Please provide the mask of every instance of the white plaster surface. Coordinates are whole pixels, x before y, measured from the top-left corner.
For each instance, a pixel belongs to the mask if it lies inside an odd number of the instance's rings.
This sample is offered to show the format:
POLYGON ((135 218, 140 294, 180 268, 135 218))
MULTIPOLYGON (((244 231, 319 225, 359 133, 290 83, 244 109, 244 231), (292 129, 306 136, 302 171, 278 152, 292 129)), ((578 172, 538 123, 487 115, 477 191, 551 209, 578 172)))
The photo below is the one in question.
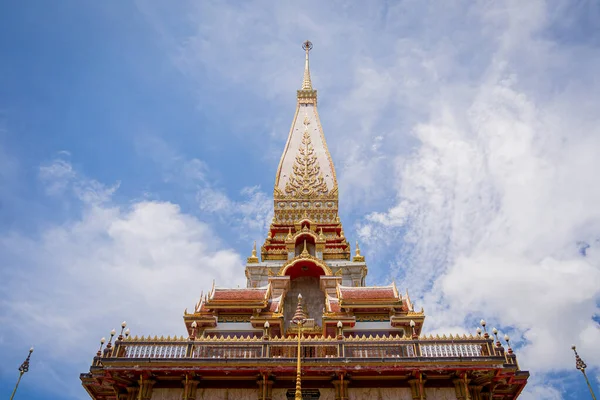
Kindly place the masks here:
POLYGON ((321 173, 327 185, 329 191, 335 186, 333 166, 330 162, 328 155, 329 155, 326 144, 324 140, 324 136, 319 127, 319 120, 315 106, 310 103, 305 105, 300 105, 297 116, 289 136, 287 145, 282 156, 281 169, 277 186, 284 194, 286 185, 293 172, 293 167, 299 148, 302 144, 302 139, 305 129, 304 121, 306 117, 310 123, 307 127, 321 173))
POLYGON ((406 388, 349 388, 348 391, 349 400, 363 400, 367 399, 372 400, 412 400, 410 389, 406 388))
MULTIPOLYGON (((349 400, 412 400, 411 393, 409 388, 348 388, 349 400)), ((258 389, 208 389, 198 388, 196 400, 254 400, 258 399, 258 389)), ((455 392, 453 388, 426 388, 427 400, 456 400, 455 392)), ((153 392, 152 400, 181 400, 182 393, 182 389, 155 389, 153 392)), ((335 394, 334 389, 319 389, 321 394, 320 400, 335 400, 335 394)), ((287 389, 273 389, 272 394, 272 400, 287 400, 286 395, 287 389)))
MULTIPOLYGON (((258 389, 206 389, 198 388, 197 393, 196 400, 258 400, 258 389)), ((179 400, 181 398, 176 398, 179 400)))
POLYGON ((427 400, 457 400, 456 393, 454 388, 426 388, 426 392, 427 400))
POLYGON ((376 330, 385 330, 390 329, 391 325, 390 322, 386 321, 387 322, 356 322, 354 327, 352 328, 347 328, 344 330, 349 331, 353 331, 376 330))
POLYGON ((183 389, 154 389, 152 392, 152 400, 181 400, 183 392, 183 389))

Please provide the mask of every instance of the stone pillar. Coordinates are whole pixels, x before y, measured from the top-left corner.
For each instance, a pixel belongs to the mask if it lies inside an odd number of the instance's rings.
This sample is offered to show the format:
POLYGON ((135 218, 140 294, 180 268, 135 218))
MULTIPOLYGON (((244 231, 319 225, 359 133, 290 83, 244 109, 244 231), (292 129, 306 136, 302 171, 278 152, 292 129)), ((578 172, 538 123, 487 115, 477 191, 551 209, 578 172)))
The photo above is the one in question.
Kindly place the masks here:
POLYGON ((124 388, 120 387, 115 384, 114 383, 113 388, 114 392, 115 390, 116 400, 137 400, 138 392, 139 388, 136 386, 131 386, 124 388))
POLYGON ((135 400, 138 398, 138 394, 139 388, 137 387, 128 387, 126 388, 127 390, 126 399, 129 400, 135 400))
POLYGON ((467 380, 463 374, 463 377, 454 379, 453 382, 454 383, 457 400, 471 400, 470 393, 469 395, 468 388, 468 378, 467 380))
POLYGON ((482 393, 483 386, 475 385, 469 385, 469 391, 471 398, 471 400, 483 400, 482 393))
POLYGON ((409 384, 411 389, 412 399, 415 400, 424 400, 426 399, 426 395, 424 385, 426 381, 426 380, 422 378, 422 376, 421 375, 419 379, 415 378, 408 381, 409 384))
POLYGON ((264 378, 257 381, 259 387, 258 394, 258 400, 272 400, 272 389, 274 382, 274 380, 264 378))
POLYGON ((189 379, 189 376, 188 378, 183 380, 182 382, 183 386, 183 393, 182 400, 195 400, 196 398, 196 394, 198 386, 200 382, 199 380, 195 379, 189 379))
POLYGON ((152 396, 153 387, 156 382, 156 381, 149 378, 143 379, 145 378, 140 377, 140 388, 141 394, 140 399, 143 400, 151 400, 152 396))
POLYGON ((349 380, 345 379, 344 375, 340 375, 340 379, 337 379, 332 382, 334 386, 335 392, 335 400, 348 400, 348 388, 349 380))
POLYGON ((493 400, 492 397, 492 393, 490 392, 484 392, 486 393, 481 393, 481 400, 493 400))

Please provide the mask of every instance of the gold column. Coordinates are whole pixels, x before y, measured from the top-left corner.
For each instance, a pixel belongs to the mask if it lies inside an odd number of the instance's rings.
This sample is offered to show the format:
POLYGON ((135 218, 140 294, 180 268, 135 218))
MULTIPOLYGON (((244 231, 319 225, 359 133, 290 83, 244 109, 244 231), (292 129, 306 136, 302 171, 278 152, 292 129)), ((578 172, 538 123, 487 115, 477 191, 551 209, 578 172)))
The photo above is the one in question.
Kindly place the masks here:
POLYGON ((348 400, 348 388, 349 380, 345 379, 345 377, 343 373, 339 375, 339 379, 337 379, 332 382, 334 386, 335 394, 335 400, 348 400))
POLYGON ((140 378, 139 383, 140 389, 138 393, 138 400, 151 400, 152 395, 153 385, 157 382, 149 378, 144 379, 140 374, 140 378))
POLYGON ((269 380, 268 374, 263 374, 262 379, 258 379, 259 392, 258 399, 261 400, 272 400, 272 388, 274 381, 270 379, 269 380))
POLYGON ((467 377, 466 373, 453 380, 455 388, 455 392, 458 400, 472 400, 468 389, 468 385, 469 381, 467 377))
POLYGON ((196 398, 196 394, 198 386, 200 382, 200 381, 195 379, 191 379, 186 375, 185 379, 182 382, 184 388, 183 392, 183 396, 182 399, 185 400, 195 400, 196 398))
POLYGON ((122 395, 124 400, 136 400, 138 394, 139 388, 134 386, 131 386, 126 388, 127 392, 126 394, 122 395))
POLYGON ((471 395, 471 400, 483 400, 482 393, 483 386, 477 385, 470 385, 469 387, 470 397, 471 395))
POLYGON ((413 400, 426 400, 426 395, 424 385, 426 381, 421 373, 418 373, 418 378, 415 378, 408 381, 411 388, 411 392, 413 400))

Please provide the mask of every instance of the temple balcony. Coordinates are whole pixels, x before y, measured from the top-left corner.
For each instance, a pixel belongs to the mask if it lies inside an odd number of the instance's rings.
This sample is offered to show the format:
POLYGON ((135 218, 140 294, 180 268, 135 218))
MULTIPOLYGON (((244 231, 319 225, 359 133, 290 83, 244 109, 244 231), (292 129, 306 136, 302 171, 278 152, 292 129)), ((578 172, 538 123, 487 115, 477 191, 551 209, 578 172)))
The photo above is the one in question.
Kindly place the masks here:
MULTIPOLYGON (((319 388, 325 392, 341 382, 352 390, 363 388, 384 388, 400 391, 410 387, 413 393, 422 393, 423 388, 465 391, 467 386, 475 399, 516 399, 526 384, 530 373, 520 370, 515 355, 510 347, 505 348, 486 334, 474 336, 424 337, 376 336, 344 337, 340 330, 337 337, 305 337, 301 343, 301 364, 303 388, 319 388), (422 387, 418 392, 415 381, 422 387)), ((243 389, 256 394, 256 386, 283 390, 293 389, 296 371, 298 341, 296 337, 269 337, 266 327, 263 337, 177 338, 130 338, 118 341, 95 356, 89 373, 81 374, 82 383, 91 396, 98 400, 125 400, 140 387, 161 390, 178 390, 189 382, 206 390, 243 389)), ((154 399, 148 390, 145 400, 154 399)))
MULTIPOLYGON (((499 342, 494 343, 493 339, 478 335, 474 336, 427 337, 413 338, 394 336, 369 336, 337 338, 307 337, 302 340, 301 355, 305 366, 327 363, 331 365, 342 364, 347 367, 353 364, 369 361, 396 366, 422 364, 443 361, 453 365, 476 362, 502 367, 513 365, 518 368, 516 358, 511 349, 506 352, 499 342)), ((295 337, 279 338, 234 338, 230 337, 185 339, 181 338, 139 338, 135 337, 115 342, 115 346, 104 350, 103 354, 95 358, 92 368, 110 368, 133 363, 137 365, 150 364, 156 366, 163 364, 171 364, 175 361, 182 364, 210 369, 213 362, 220 366, 225 362, 258 367, 275 364, 293 368, 297 355, 297 341, 295 337)))

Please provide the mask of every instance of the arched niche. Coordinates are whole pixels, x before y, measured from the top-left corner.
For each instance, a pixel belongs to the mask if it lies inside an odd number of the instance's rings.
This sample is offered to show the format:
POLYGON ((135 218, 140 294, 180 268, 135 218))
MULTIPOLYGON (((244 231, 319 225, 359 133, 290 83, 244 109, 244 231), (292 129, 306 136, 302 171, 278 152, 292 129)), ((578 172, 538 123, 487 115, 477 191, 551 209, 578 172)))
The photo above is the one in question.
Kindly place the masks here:
POLYGON ((316 248, 315 244, 316 238, 314 234, 306 232, 301 234, 296 237, 295 244, 295 257, 300 256, 305 247, 307 251, 312 257, 316 256, 316 248))

